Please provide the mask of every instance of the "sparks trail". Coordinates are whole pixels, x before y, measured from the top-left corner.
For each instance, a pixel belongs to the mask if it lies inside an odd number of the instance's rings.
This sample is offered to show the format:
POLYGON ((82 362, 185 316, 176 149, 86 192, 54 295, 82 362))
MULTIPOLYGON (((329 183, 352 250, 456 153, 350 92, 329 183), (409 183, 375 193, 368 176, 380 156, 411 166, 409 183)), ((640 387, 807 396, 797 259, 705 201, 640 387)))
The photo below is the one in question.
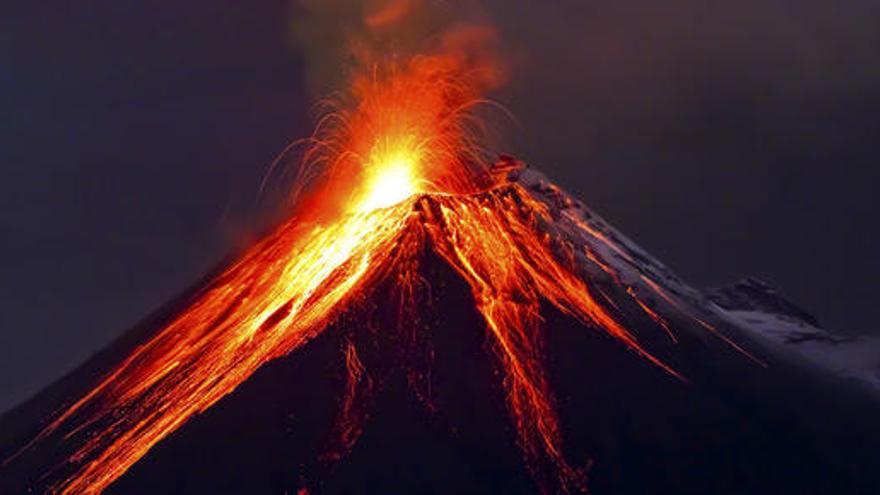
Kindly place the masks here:
MULTIPOLYGON (((543 366, 540 305, 543 300, 591 327, 603 331, 672 376, 680 375, 643 348, 632 333, 617 320, 612 302, 576 272, 574 257, 585 249, 555 231, 549 209, 519 184, 492 184, 479 144, 479 127, 466 110, 480 101, 480 92, 489 85, 485 73, 473 67, 454 43, 441 53, 375 69, 355 81, 351 105, 322 121, 306 154, 307 191, 296 219, 281 224, 203 288, 185 309, 156 331, 82 397, 57 415, 28 448, 56 434, 77 443, 68 461, 53 490, 60 493, 92 493, 102 491, 167 436, 238 387, 265 363, 294 351, 326 329, 340 313, 359 306, 389 276, 398 287, 401 316, 414 305, 420 253, 432 249, 470 286, 474 302, 483 318, 503 373, 508 407, 526 461, 542 491, 584 489, 584 472, 566 462, 554 400, 543 366)), ((328 456, 335 460, 352 448, 360 432, 364 410, 357 401, 372 391, 374 385, 354 343, 349 343, 345 355, 348 378, 337 423, 338 447, 328 456)), ((647 315, 667 329, 661 317, 640 302, 647 315)))

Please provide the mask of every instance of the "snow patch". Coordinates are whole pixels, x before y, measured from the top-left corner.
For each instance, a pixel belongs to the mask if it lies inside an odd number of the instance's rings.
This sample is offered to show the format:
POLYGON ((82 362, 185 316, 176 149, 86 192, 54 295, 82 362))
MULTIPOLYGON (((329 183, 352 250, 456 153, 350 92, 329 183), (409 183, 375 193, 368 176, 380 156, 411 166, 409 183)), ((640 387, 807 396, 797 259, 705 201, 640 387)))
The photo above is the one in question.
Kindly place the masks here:
POLYGON ((799 319, 790 316, 745 310, 725 310, 716 306, 717 312, 760 341, 782 351, 794 354, 814 365, 822 368, 840 377, 859 381, 880 390, 880 337, 854 336, 839 335, 811 325, 799 319))

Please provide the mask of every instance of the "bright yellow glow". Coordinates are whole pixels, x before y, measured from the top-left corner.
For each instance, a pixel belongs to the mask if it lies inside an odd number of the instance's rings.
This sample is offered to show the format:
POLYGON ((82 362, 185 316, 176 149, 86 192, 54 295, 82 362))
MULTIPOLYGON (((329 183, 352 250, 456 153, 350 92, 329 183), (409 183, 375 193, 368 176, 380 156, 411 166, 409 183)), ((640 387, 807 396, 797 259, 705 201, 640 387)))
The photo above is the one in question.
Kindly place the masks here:
POLYGON ((373 167, 373 171, 367 182, 365 195, 358 205, 358 209, 365 212, 392 206, 401 202, 418 192, 418 181, 415 175, 416 161, 414 157, 404 152, 399 152, 373 167))

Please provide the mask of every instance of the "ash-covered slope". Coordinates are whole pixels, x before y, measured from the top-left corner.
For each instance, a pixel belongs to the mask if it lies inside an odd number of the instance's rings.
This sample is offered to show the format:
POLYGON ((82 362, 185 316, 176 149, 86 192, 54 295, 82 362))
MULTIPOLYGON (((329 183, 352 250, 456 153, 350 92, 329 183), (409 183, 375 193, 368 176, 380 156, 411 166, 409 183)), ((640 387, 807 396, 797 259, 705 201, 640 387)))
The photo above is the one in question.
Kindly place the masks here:
MULTIPOLYGON (((586 469, 592 493, 874 493, 880 485, 876 395, 764 341, 749 322, 733 319, 717 297, 689 288, 664 266, 536 172, 507 159, 495 169, 501 178, 518 186, 486 193, 486 202, 525 193, 547 205, 552 221, 544 226, 547 235, 577 248, 571 251, 579 273, 648 350, 688 379, 679 380, 606 335, 547 303, 542 304, 543 326, 542 358, 558 412, 565 456, 572 465, 586 469)), ((418 333, 402 333, 391 326, 364 331, 364 307, 345 311, 325 332, 288 356, 268 363, 208 411, 195 417, 155 447, 108 489, 108 493, 293 493, 302 488, 324 493, 532 493, 540 486, 523 463, 505 402, 497 357, 468 283, 435 252, 425 249, 418 274, 430 285, 430 295, 417 299, 418 333), (371 391, 357 405, 364 432, 346 457, 332 457, 334 418, 345 405, 340 392, 347 386, 344 354, 350 342, 356 342, 371 391)), ((35 436, 50 415, 88 391, 100 375, 126 355, 190 298, 186 295, 46 391, 0 418, 0 451, 4 457, 35 436)), ((66 458, 71 440, 57 434, 0 469, 0 493, 42 492, 55 481, 41 476, 66 458)), ((385 281, 363 305, 379 321, 393 321, 397 311, 392 284, 385 281)), ((435 199, 419 199, 420 208, 434 208, 435 199)))

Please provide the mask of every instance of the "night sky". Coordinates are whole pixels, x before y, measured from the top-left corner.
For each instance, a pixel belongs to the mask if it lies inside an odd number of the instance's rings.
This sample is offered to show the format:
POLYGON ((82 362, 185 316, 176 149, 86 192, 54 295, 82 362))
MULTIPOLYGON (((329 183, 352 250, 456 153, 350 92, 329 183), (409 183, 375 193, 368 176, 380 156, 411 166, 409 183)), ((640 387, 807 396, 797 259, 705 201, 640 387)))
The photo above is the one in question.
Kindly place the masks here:
MULTIPOLYGON (((617 2, 493 0, 483 4, 502 35, 511 81, 495 97, 517 117, 519 123, 502 125, 509 150, 541 169, 697 287, 725 284, 750 275, 761 277, 817 316, 831 330, 876 333, 873 296, 880 287, 880 227, 877 223, 880 133, 880 4, 864 1, 617 2)), ((291 35, 292 17, 305 15, 287 1, 123 2, 100 1, 71 6, 6 5, 0 24, 0 332, 0 411, 21 401, 78 364, 165 301, 193 283, 229 251, 247 244, 264 225, 268 206, 256 196, 260 180, 273 156, 290 140, 310 132, 312 113, 304 51, 291 35)))

